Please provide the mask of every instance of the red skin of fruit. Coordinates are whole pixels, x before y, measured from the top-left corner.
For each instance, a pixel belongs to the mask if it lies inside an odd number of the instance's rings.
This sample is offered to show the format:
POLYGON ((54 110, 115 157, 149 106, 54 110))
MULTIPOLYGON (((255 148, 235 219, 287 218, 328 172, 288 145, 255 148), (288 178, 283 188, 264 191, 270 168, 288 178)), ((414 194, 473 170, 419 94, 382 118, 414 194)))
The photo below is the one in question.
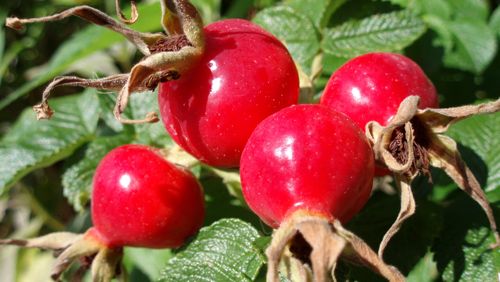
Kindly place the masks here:
POLYGON ((282 110, 265 119, 253 132, 242 154, 240 170, 244 197, 252 210, 267 224, 275 228, 295 211, 302 210, 332 219, 337 218, 343 222, 347 221, 359 211, 369 198, 372 186, 374 167, 373 155, 368 141, 361 130, 345 115, 320 105, 295 105, 282 110))
MULTIPOLYGON (((421 97, 419 108, 423 109, 429 107, 438 108, 438 99, 435 87, 422 70, 414 61, 402 55, 391 53, 369 53, 355 58, 349 61, 332 74, 322 95, 320 103, 332 109, 346 114, 364 130, 366 125, 370 121, 376 121, 382 125, 386 126, 396 113, 401 102, 408 96, 416 95, 421 97)), ((388 169, 377 166, 375 171, 377 176, 383 176, 391 173, 388 169)))
POLYGON ((160 111, 164 125, 172 137, 181 147, 200 160, 212 166, 227 167, 238 167, 241 153, 250 135, 259 122, 271 114, 283 108, 298 102, 299 82, 296 67, 286 48, 273 36, 258 26, 246 20, 228 19, 205 26, 206 46, 205 52, 199 63, 177 80, 160 84, 159 97, 160 111))
POLYGON ((89 233, 105 245, 109 247, 131 246, 153 248, 178 247, 190 236, 197 232, 204 220, 204 199, 202 189, 194 176, 188 171, 166 161, 156 149, 141 145, 126 145, 117 148, 108 153, 98 166, 94 178, 92 196, 92 218, 94 226, 89 233))
POLYGON ((349 61, 332 74, 323 94, 320 103, 347 115, 364 130, 367 123, 373 120, 385 126, 396 113, 401 102, 408 96, 417 95, 421 98, 419 107, 423 109, 429 107, 438 108, 438 100, 436 89, 420 67, 412 60, 402 55, 390 53, 369 53, 355 58, 349 61))

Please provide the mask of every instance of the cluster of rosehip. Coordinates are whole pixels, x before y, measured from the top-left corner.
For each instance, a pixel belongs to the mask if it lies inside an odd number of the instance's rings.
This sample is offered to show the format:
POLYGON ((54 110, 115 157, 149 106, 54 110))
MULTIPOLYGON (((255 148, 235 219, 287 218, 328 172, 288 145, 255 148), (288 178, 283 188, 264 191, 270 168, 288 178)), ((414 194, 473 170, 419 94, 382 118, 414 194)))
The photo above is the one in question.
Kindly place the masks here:
MULTIPOLYGON (((44 95, 44 102, 36 108, 41 117, 49 117, 52 113, 46 102, 50 88, 62 85, 76 85, 120 90, 115 113, 117 118, 125 122, 120 115, 131 92, 159 86, 159 106, 164 125, 176 143, 199 160, 214 167, 240 168, 243 195, 248 205, 266 224, 276 229, 266 253, 268 257, 268 281, 277 281, 280 261, 295 263, 295 278, 328 281, 339 257, 365 264, 391 281, 404 281, 404 277, 397 269, 383 262, 383 252, 389 240, 415 209, 410 183, 418 173, 429 174, 430 166, 442 168, 484 208, 499 243, 492 211, 476 179, 462 161, 453 140, 441 134, 453 123, 470 115, 499 111, 499 102, 439 110, 435 88, 417 64, 402 55, 387 53, 370 53, 350 60, 332 75, 318 104, 299 104, 299 79, 294 62, 280 41, 264 30, 248 21, 233 19, 220 21, 203 27, 195 9, 186 1, 162 1, 164 13, 163 24, 168 35, 134 33, 109 17, 89 7, 78 7, 49 18, 21 20, 11 17, 9 25, 15 27, 28 22, 52 20, 75 14, 124 34, 144 52, 147 57, 137 64, 130 73, 97 80, 64 77, 56 79, 44 95), (362 209, 371 194, 374 175, 385 175, 394 173, 402 198, 401 213, 382 241, 377 254, 360 238, 341 226, 362 209)), ((56 280, 73 261, 81 258, 82 271, 90 267, 95 281, 108 281, 122 272, 121 259, 123 245, 153 248, 179 247, 202 226, 204 214, 203 191, 196 179, 186 168, 167 161, 161 150, 141 145, 126 145, 113 150, 101 161, 94 175, 91 211, 94 226, 84 234, 56 233, 29 240, 4 240, 0 242, 55 250, 59 253, 53 276, 56 280)), ((155 115, 149 115, 144 121, 156 121, 155 115)))

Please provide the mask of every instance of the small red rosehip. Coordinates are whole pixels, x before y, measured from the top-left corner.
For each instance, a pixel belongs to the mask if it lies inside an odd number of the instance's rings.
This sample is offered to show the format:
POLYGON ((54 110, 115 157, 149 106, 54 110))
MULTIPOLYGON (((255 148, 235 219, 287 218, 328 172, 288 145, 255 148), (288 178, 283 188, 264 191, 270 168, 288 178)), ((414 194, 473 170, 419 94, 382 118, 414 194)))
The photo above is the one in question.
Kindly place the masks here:
POLYGON ((402 101, 409 96, 415 95, 420 97, 419 108, 438 108, 438 100, 435 88, 423 71, 416 63, 409 58, 399 54, 389 53, 369 53, 350 60, 333 73, 326 86, 320 103, 347 115, 364 130, 367 123, 371 121, 376 121, 382 125, 386 125, 396 113, 402 101))
POLYGON ((155 248, 173 248, 181 246, 186 239, 198 231, 204 221, 204 199, 202 187, 190 172, 165 160, 158 149, 142 145, 124 145, 109 152, 101 161, 94 176, 91 209, 93 225, 85 234, 75 234, 67 232, 59 232, 28 240, 0 240, 0 244, 10 244, 54 250, 58 255, 52 274, 52 279, 57 280, 73 261, 80 258, 82 270, 91 266, 93 281, 110 281, 115 276, 123 273, 121 262, 124 246, 155 248))

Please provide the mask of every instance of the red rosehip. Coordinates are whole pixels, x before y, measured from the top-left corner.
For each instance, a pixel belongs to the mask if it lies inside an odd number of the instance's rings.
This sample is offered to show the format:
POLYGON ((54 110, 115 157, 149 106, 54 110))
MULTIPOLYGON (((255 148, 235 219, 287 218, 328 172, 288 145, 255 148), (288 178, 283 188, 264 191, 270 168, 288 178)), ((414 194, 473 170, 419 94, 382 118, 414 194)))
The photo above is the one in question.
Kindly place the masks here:
POLYGON ((241 153, 251 133, 260 121, 276 111, 298 102, 299 81, 295 65, 287 50, 279 40, 258 26, 246 20, 228 19, 211 24, 205 27, 206 46, 205 51, 199 63, 187 72, 182 74, 180 79, 160 84, 159 102, 162 119, 167 130, 175 141, 188 152, 200 160, 210 165, 225 167, 238 167, 241 153))
MULTIPOLYGON (((142 145, 124 145, 109 152, 101 161, 94 176, 91 213, 94 226, 81 235, 67 232, 58 232, 27 240, 12 239, 0 240, 0 245, 6 244, 55 250, 57 258, 51 276, 53 280, 58 281, 63 272, 77 259, 82 263, 81 270, 92 268, 92 281, 111 281, 113 277, 123 275, 122 259, 124 246, 131 246, 153 248, 178 247, 190 236, 197 232, 204 220, 204 200, 202 188, 190 172, 165 160, 158 150, 142 145)), ((75 277, 81 275, 77 270, 75 277)))
POLYGON ((369 53, 355 58, 349 61, 332 74, 323 94, 320 103, 347 115, 364 130, 366 124, 370 121, 376 121, 382 125, 386 125, 396 113, 401 102, 409 96, 416 95, 420 97, 420 108, 438 107, 437 93, 432 83, 418 65, 410 59, 402 55, 390 53, 369 53))
POLYGON ((366 138, 361 130, 346 116, 320 105, 298 105, 286 108, 265 119, 253 132, 243 152, 241 160, 241 177, 244 196, 251 209, 267 224, 276 228, 289 216, 299 209, 331 219, 338 219, 345 222, 357 213, 367 201, 371 192, 374 166, 373 154, 366 138))
POLYGON ((153 248, 176 247, 182 245, 186 238, 194 234, 202 225, 204 218, 204 199, 202 189, 194 176, 188 171, 165 160, 157 149, 141 145, 126 145, 117 148, 108 153, 100 163, 95 173, 92 194, 92 218, 94 226, 92 233, 101 241, 109 247, 124 246, 132 246, 153 248))

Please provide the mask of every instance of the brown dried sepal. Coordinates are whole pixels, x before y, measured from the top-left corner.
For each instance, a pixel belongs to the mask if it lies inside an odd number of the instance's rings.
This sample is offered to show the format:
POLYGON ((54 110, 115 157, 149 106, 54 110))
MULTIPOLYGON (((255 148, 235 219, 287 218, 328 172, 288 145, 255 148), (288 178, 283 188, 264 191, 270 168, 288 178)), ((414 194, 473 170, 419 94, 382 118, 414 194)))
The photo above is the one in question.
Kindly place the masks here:
POLYGON ((500 239, 492 210, 484 193, 475 177, 463 161, 457 148, 456 142, 443 134, 452 124, 461 120, 479 114, 492 113, 500 111, 500 99, 489 103, 442 109, 418 109, 419 96, 410 96, 401 103, 397 113, 389 124, 385 127, 374 121, 368 123, 365 130, 368 138, 373 145, 376 160, 394 173, 402 193, 401 208, 396 220, 384 236, 379 248, 379 256, 382 257, 385 247, 392 237, 399 229, 403 222, 415 212, 415 204, 411 188, 411 182, 420 173, 430 176, 429 166, 441 168, 456 182, 459 187, 480 204, 487 216, 496 241, 494 247, 499 247, 500 239))
POLYGON ((91 228, 84 234, 78 234, 66 232, 59 232, 50 234, 36 238, 24 240, 20 239, 6 239, 0 240, 0 245, 15 245, 30 248, 38 248, 53 251, 56 258, 51 274, 51 278, 55 281, 60 281, 62 275, 74 262, 79 261, 80 265, 79 269, 73 273, 73 281, 80 281, 85 271, 91 267, 92 281, 110 281, 117 276, 120 280, 124 279, 124 275, 122 263, 123 252, 123 248, 119 247, 115 248, 108 248, 96 239, 92 234, 91 228))
POLYGON ((115 118, 122 123, 136 123, 155 122, 159 120, 157 114, 153 112, 148 113, 144 118, 136 120, 123 119, 122 114, 127 106, 129 97, 134 92, 140 92, 153 89, 161 82, 176 79, 190 68, 200 58, 204 51, 205 43, 202 20, 194 6, 187 0, 161 0, 162 17, 161 21, 166 33, 144 33, 135 31, 126 27, 123 23, 133 23, 138 17, 135 1, 131 1, 132 7, 131 19, 126 19, 119 6, 119 1, 115 1, 117 14, 122 22, 117 21, 103 12, 89 6, 78 6, 53 15, 39 18, 21 19, 12 16, 6 19, 6 26, 16 29, 22 29, 24 24, 42 22, 57 21, 72 16, 77 16, 92 23, 105 27, 121 34, 134 44, 145 57, 132 68, 129 74, 119 74, 97 80, 69 77, 56 78, 47 88, 44 92, 41 104, 35 108, 38 118, 50 118, 51 112, 47 102, 51 90, 57 86, 68 85, 119 91, 114 111, 115 118), (102 82, 106 82, 103 86, 102 82))
POLYGON ((405 281, 404 277, 396 268, 385 264, 363 240, 352 233, 344 229, 338 220, 331 222, 326 218, 306 211, 298 210, 291 215, 274 233, 271 243, 266 252, 268 263, 267 282, 279 282, 279 271, 290 278, 300 281, 310 281, 311 276, 315 282, 325 282, 334 279, 333 273, 339 257, 360 263, 370 268, 390 281, 405 281))

